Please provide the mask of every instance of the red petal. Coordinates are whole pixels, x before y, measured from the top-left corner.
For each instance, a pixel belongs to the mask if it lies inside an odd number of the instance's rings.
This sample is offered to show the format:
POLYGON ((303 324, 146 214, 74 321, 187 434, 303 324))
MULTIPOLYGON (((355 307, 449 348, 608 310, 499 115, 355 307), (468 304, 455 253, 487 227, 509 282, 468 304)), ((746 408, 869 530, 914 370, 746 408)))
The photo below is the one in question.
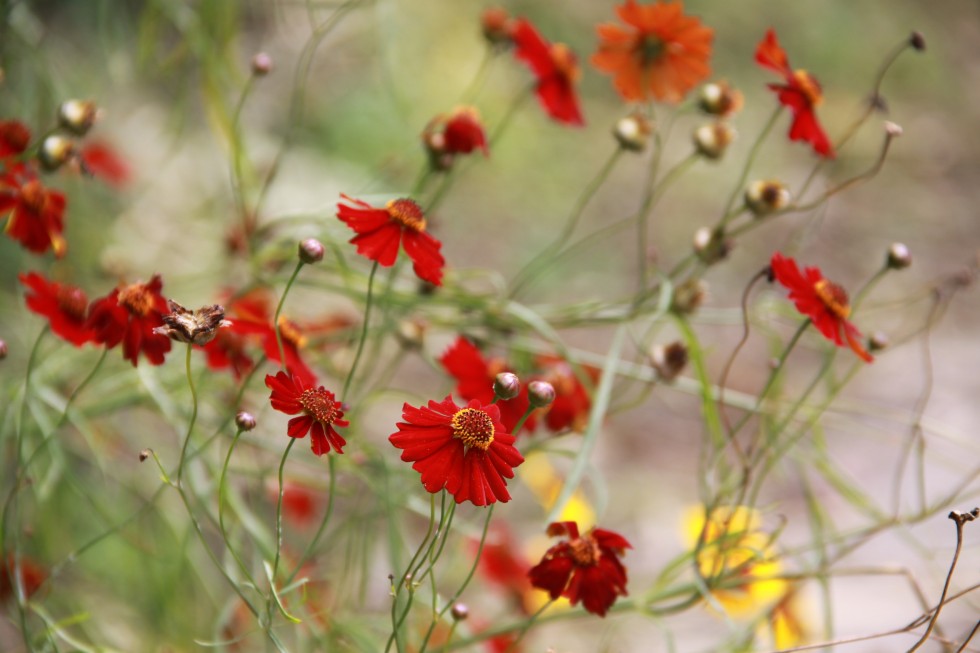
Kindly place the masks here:
POLYGON ((440 253, 441 243, 425 232, 416 232, 412 230, 405 230, 402 241, 404 249, 413 262, 413 269, 418 277, 436 286, 440 286, 442 282, 442 269, 445 263, 444 259, 440 253))

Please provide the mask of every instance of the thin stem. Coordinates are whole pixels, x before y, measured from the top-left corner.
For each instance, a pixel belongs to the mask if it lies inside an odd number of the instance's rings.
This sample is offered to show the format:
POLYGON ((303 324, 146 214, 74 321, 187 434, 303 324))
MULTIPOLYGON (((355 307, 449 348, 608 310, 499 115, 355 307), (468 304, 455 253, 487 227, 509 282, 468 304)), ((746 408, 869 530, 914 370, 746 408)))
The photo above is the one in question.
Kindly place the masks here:
POLYGON ((279 320, 285 300, 300 271, 305 264, 301 259, 295 268, 284 289, 276 308, 273 319, 274 324, 277 348, 280 360, 280 369, 284 371, 288 371, 287 369, 284 346, 282 341, 281 326, 279 320))
POLYGON ((736 201, 743 191, 752 167, 766 138, 774 126, 783 109, 781 104, 771 116, 757 137, 751 148, 738 180, 734 186, 733 190, 724 208, 718 227, 723 227, 732 216, 737 214, 734 210, 736 201))
POLYGON ((379 266, 378 262, 374 260, 369 276, 365 304, 364 318, 361 332, 356 352, 352 364, 345 381, 341 395, 341 402, 348 400, 348 394, 360 360, 362 355, 367 336, 373 296, 372 292, 375 276, 379 266))
POLYGON ((181 451, 177 472, 177 486, 182 487, 182 480, 188 448, 192 433, 195 425, 198 412, 198 398, 191 371, 191 354, 193 350, 193 345, 189 342, 186 347, 185 362, 185 370, 189 388, 191 393, 192 403, 192 411, 181 451))

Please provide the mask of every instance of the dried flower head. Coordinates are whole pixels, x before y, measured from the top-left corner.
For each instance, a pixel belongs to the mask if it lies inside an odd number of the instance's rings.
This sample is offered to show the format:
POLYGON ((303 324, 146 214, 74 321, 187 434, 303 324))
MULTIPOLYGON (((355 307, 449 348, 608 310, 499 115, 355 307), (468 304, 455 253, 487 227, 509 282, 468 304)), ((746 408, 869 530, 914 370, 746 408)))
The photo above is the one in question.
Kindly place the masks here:
POLYGON ((698 102, 699 108, 706 113, 721 117, 728 117, 740 111, 744 103, 744 96, 740 91, 732 86, 726 81, 722 81, 705 84, 701 87, 698 102))
POLYGON ((673 381, 688 363, 689 357, 688 348, 683 342, 675 341, 665 346, 659 344, 653 347, 650 355, 651 363, 661 380, 667 382, 673 381))
POLYGON ((787 206, 791 198, 790 192, 783 183, 777 180, 757 180, 750 183, 745 192, 744 197, 746 205, 756 217, 761 217, 779 210, 787 206))
POLYGON ((75 145, 72 139, 57 134, 46 137, 42 143, 38 154, 38 158, 44 168, 49 171, 54 171, 66 163, 75 156, 75 145))
POLYGON ((98 108, 94 101, 72 99, 61 104, 58 110, 58 120, 60 125, 77 136, 84 136, 95 123, 99 115, 98 108))
POLYGON ((904 269, 908 267, 912 264, 912 257, 908 247, 905 244, 896 242, 891 245, 888 250, 886 260, 886 264, 888 268, 896 270, 904 269))
POLYGON ((168 299, 167 303, 171 313, 161 316, 165 326, 155 328, 153 332, 170 338, 176 341, 203 346, 215 338, 219 328, 230 326, 231 322, 224 319, 224 308, 216 304, 204 306, 191 312, 172 299, 168 299))
POLYGON ((734 140, 737 134, 736 130, 724 122, 718 121, 698 127, 693 134, 693 140, 697 152, 709 159, 716 160, 722 156, 730 143, 734 140))
POLYGON ((636 152, 640 152, 645 149, 654 130, 654 126, 651 120, 639 112, 635 112, 618 120, 614 126, 613 134, 623 149, 636 152))
POLYGON ((671 310, 678 314, 685 315, 691 314, 699 308, 704 302, 707 296, 708 290, 708 283, 699 278, 690 278, 677 286, 674 291, 671 306, 671 310))
POLYGON ((708 264, 712 264, 725 259, 731 251, 733 244, 725 235, 721 230, 705 227, 701 227, 695 233, 693 240, 693 248, 695 253, 701 261, 708 264))

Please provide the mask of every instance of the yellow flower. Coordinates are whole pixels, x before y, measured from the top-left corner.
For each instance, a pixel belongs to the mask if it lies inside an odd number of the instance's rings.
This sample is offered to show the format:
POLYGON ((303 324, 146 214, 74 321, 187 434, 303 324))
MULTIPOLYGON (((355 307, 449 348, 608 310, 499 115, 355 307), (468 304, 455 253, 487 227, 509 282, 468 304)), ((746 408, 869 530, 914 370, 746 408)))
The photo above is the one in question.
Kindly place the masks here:
MULTIPOLYGON (((541 453, 534 453, 527 456, 522 466, 517 470, 521 478, 544 509, 548 510, 554 505, 564 484, 564 480, 549 462, 546 455, 541 453)), ((576 490, 572 495, 560 513, 556 516, 555 521, 575 521, 583 531, 595 525, 595 513, 585 496, 580 490, 576 490)))
POLYGON ((794 588, 788 591, 771 610, 766 620, 761 623, 757 631, 757 641, 760 645, 780 649, 788 649, 806 643, 808 630, 805 618, 805 610, 799 595, 794 588))
POLYGON ((761 517, 756 510, 743 506, 715 508, 705 525, 705 507, 699 506, 689 510, 684 521, 684 532, 688 545, 696 550, 698 570, 712 588, 712 596, 731 617, 750 617, 769 607, 787 592, 788 582, 779 577, 782 571, 771 536, 761 530, 761 517))

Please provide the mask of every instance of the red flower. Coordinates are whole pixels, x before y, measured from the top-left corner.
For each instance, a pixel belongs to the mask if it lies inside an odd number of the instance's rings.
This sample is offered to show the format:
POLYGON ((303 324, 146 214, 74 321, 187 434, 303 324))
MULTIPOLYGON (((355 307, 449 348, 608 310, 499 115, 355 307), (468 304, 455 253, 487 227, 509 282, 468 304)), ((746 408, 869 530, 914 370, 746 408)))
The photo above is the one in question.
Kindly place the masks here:
POLYGON ((45 253, 50 247, 58 258, 64 255, 67 245, 62 235, 64 229, 63 214, 66 204, 65 196, 57 191, 45 188, 33 172, 23 165, 16 165, 0 177, 0 216, 9 215, 5 230, 10 237, 19 242, 28 250, 35 253, 45 253))
POLYGON ((789 107, 793 114, 793 120, 789 134, 790 140, 807 142, 811 144, 815 152, 827 158, 834 158, 835 154, 831 144, 816 118, 815 109, 822 101, 822 90, 818 81, 805 70, 801 69, 794 71, 789 65, 787 57, 777 40, 774 30, 770 28, 756 49, 755 60, 760 66, 774 71, 783 76, 786 84, 768 84, 769 88, 777 93, 778 100, 784 106, 789 107))
POLYGON ((88 305, 87 297, 84 291, 74 286, 60 284, 46 280, 43 276, 35 272, 19 274, 19 280, 29 291, 25 298, 28 309, 37 314, 47 318, 54 333, 74 346, 80 346, 94 339, 94 334, 86 322, 88 305))
MULTIPOLYGON (((553 432, 558 433, 568 429, 578 432, 585 430, 591 407, 591 401, 588 391, 567 362, 554 356, 542 356, 538 358, 538 363, 543 366, 544 372, 541 379, 551 384, 555 390, 555 399, 547 409, 544 419, 546 427, 553 432)), ((584 372, 594 382, 598 381, 599 371, 592 367, 584 366, 584 372)))
POLYGON ((90 142, 81 148, 79 155, 85 170, 94 176, 104 180, 114 186, 122 186, 128 182, 131 175, 129 167, 113 147, 99 142, 90 142))
POLYGON ((166 301, 161 294, 162 282, 160 275, 154 275, 149 283, 136 283, 115 289, 105 297, 92 301, 86 326, 94 331, 93 340, 110 349, 123 342, 123 357, 135 367, 141 351, 152 365, 161 365, 164 361, 164 357, 171 347, 171 340, 167 336, 154 333, 154 329, 164 325, 162 317, 170 312, 166 301))
POLYGON ((8 554, 5 561, 0 562, 0 601, 5 601, 14 596, 17 585, 14 578, 18 579, 25 597, 29 597, 36 593, 44 583, 47 578, 47 572, 40 566, 28 558, 22 556, 17 564, 13 554, 8 554))
MULTIPOLYGON (((493 386, 497 373, 514 371, 502 359, 485 360, 479 350, 468 340, 460 336, 446 351, 439 360, 448 373, 457 380, 456 394, 468 401, 477 400, 484 404, 490 404, 494 398, 493 386)), ((497 402, 504 428, 508 433, 519 434, 512 431, 529 407, 529 402, 526 384, 522 384, 520 394, 512 399, 497 402)), ((533 413, 522 427, 533 432, 535 423, 533 413)))
POLYGON ((406 403, 403 407, 403 421, 397 424, 398 431, 388 438, 396 448, 402 449, 401 460, 414 463, 412 468, 420 472, 423 485, 428 492, 435 493, 444 488, 455 497, 457 504, 468 500, 481 507, 497 501, 506 502, 511 498, 507 490, 505 478, 514 478, 513 469, 525 460, 513 445, 516 438, 507 432, 501 423, 499 409, 494 405, 484 405, 478 400, 470 401, 467 407, 461 409, 448 395, 442 402, 429 401, 427 407, 413 407, 406 403))
POLYGON ((302 438, 311 432, 311 447, 314 454, 320 456, 330 451, 331 447, 339 454, 343 454, 342 447, 347 444, 343 437, 335 430, 335 426, 346 427, 350 423, 343 418, 342 404, 336 400, 335 395, 321 386, 307 385, 302 379, 286 372, 280 371, 275 376, 267 375, 265 379, 266 386, 271 389, 270 402, 274 409, 289 415, 300 415, 288 421, 287 436, 294 438, 302 438))
POLYGON ((574 605, 581 600, 586 611, 603 617, 617 597, 626 595, 627 572, 618 559, 631 546, 625 538, 613 532, 595 528, 580 537, 576 521, 552 522, 546 531, 550 537, 565 535, 568 539, 550 548, 545 554, 541 562, 530 570, 529 576, 533 586, 548 591, 552 601, 563 595, 574 605))
POLYGON ((822 334, 838 346, 844 346, 844 339, 851 349, 866 362, 872 362, 873 358, 860 343, 861 334, 855 326, 847 320, 851 310, 847 293, 842 287, 824 278, 820 270, 814 267, 808 267, 801 273, 794 259, 787 258, 776 252, 772 257, 770 265, 774 278, 790 291, 789 297, 801 313, 809 318, 822 334))
MULTIPOLYGON (((485 579, 491 584, 500 587, 519 607, 522 613, 528 615, 533 614, 532 587, 528 577, 531 566, 523 557, 517 554, 518 548, 509 530, 502 526, 495 524, 494 532, 485 543, 478 564, 478 568, 485 579)), ((474 553, 479 543, 474 542, 474 553)))
POLYGON ((444 260, 440 253, 441 243, 426 232, 426 219, 419 205, 412 200, 405 198, 389 201, 385 208, 375 208, 364 202, 342 195, 343 199, 356 205, 338 204, 338 217, 358 234, 350 242, 356 245, 358 253, 386 267, 393 265, 397 256, 400 242, 413 262, 413 269, 420 278, 436 286, 441 285, 444 260))
MULTIPOLYGON (((320 496, 314 489, 306 485, 294 481, 286 480, 282 489, 282 507, 283 515, 299 527, 306 527, 311 523, 319 508, 320 496)), ((279 489, 277 483, 270 483, 266 488, 268 498, 273 503, 278 503, 279 489)))
POLYGON ((597 27, 600 40, 599 50, 590 61, 599 70, 613 74, 615 88, 626 101, 646 101, 650 95, 659 100, 678 103, 691 89, 708 76, 713 30, 703 26, 697 18, 683 15, 683 3, 658 3, 640 6, 635 0, 628 0, 616 9, 619 18, 633 29, 626 29, 614 24, 604 24, 597 27))
POLYGON ((574 53, 563 43, 552 44, 546 41, 526 19, 518 19, 513 29, 513 38, 516 57, 527 64, 537 78, 536 94, 545 111, 556 121, 573 125, 583 125, 584 121, 580 111, 575 88, 580 72, 574 53))
POLYGON ((30 142, 30 130, 22 123, 16 120, 4 120, 0 122, 0 159, 18 155, 24 152, 27 148, 30 142))

